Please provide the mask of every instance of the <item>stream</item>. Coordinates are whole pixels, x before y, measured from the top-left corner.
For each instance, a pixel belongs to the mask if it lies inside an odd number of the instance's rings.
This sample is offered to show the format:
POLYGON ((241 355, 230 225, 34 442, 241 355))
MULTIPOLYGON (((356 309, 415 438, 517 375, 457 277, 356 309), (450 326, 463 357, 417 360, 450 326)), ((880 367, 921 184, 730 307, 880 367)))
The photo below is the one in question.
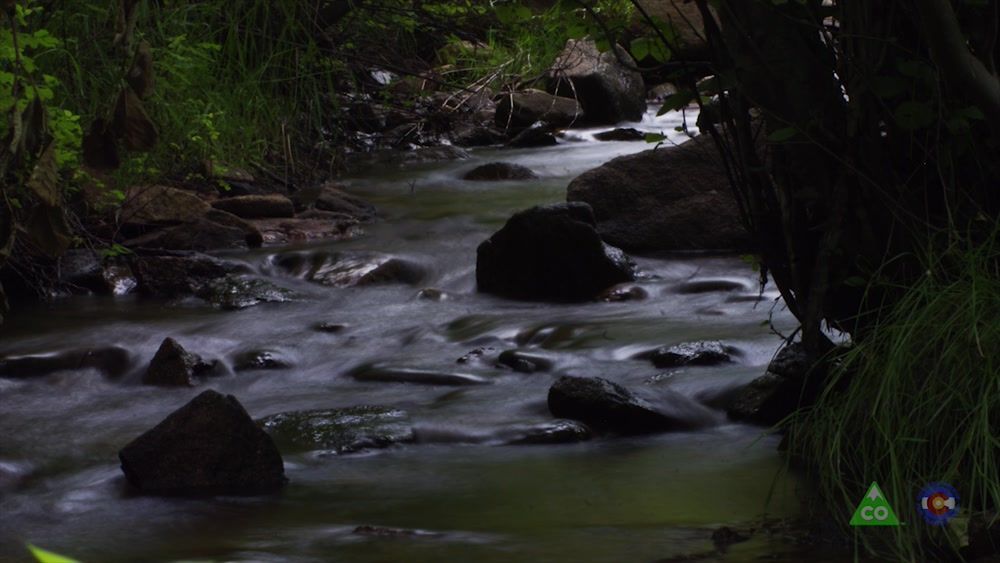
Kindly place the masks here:
MULTIPOLYGON (((727 421, 722 411, 710 429, 634 437, 599 437, 575 444, 505 445, 497 438, 512 428, 547 422, 546 391, 560 375, 601 376, 649 393, 668 388, 700 399, 724 393, 760 375, 781 342, 762 322, 769 319, 786 334, 796 325, 770 287, 758 302, 756 274, 737 256, 636 256, 648 300, 570 305, 516 302, 475 292, 476 247, 518 210, 563 200, 571 178, 612 158, 650 148, 645 142, 594 142, 591 130, 576 130, 554 147, 537 149, 476 149, 467 160, 368 168, 345 180, 349 191, 373 201, 381 218, 357 238, 223 254, 303 297, 229 312, 195 300, 156 301, 133 296, 60 298, 53 305, 18 309, 0 329, 0 356, 104 345, 124 346, 136 359, 135 373, 114 383, 92 370, 65 371, 35 380, 0 379, 0 470, 19 483, 0 492, 0 561, 29 561, 26 542, 84 561, 497 562, 644 562, 712 551, 711 531, 721 526, 799 514, 798 482, 784 474, 776 436, 761 437, 765 429, 727 421), (207 388, 235 395, 254 419, 285 411, 379 405, 404 409, 417 432, 418 442, 355 453, 283 452, 288 485, 279 495, 194 499, 146 497, 129 492, 119 467, 117 450, 207 388), (274 255, 289 252, 382 252, 421 264, 428 274, 419 285, 394 284, 343 288, 318 285, 273 269, 274 255), (229 362, 243 350, 267 349, 291 360, 292 369, 241 371, 184 389, 139 386, 141 371, 168 335, 202 357, 229 362), (664 370, 630 356, 650 348, 707 339, 720 340, 740 351, 733 364, 664 370), (482 375, 490 384, 458 387, 355 380, 346 374, 367 362, 482 375), (460 366, 455 360, 480 347, 529 350, 547 356, 554 366, 548 371, 522 373, 485 366, 460 366), (480 164, 500 160, 525 165, 541 177, 528 182, 466 182, 460 175, 480 164), (690 280, 735 281, 741 289, 680 295, 677 286, 690 280), (359 525, 413 531, 395 535, 356 533, 359 525), (423 287, 442 291, 444 300, 420 299, 423 287), (344 324, 339 333, 314 330, 318 323, 344 324)), ((637 128, 669 134, 669 142, 682 142, 679 114, 650 115, 637 128)), ((781 548, 750 542, 733 547, 721 560, 742 561, 781 548)))

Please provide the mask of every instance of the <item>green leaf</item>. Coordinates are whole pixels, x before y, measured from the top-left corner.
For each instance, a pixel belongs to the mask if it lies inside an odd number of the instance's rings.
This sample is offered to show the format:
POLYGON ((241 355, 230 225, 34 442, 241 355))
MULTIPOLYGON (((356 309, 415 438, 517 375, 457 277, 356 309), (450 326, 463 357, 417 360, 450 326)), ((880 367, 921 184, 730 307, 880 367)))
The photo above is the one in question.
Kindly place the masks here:
POLYGON ((894 112, 894 117, 897 124, 902 129, 911 131, 929 127, 935 120, 935 114, 930 103, 926 102, 907 101, 899 105, 894 112))
POLYGON ((796 127, 787 127, 778 129, 767 135, 767 142, 778 143, 790 140, 797 136, 799 132, 796 127))
POLYGON ((668 138, 665 135, 656 133, 647 133, 644 138, 646 143, 655 143, 664 141, 668 138))
POLYGON ((41 563, 78 563, 77 561, 39 548, 31 544, 27 544, 27 547, 38 561, 41 563))
POLYGON ((666 97, 661 108, 657 113, 658 116, 666 113, 669 111, 678 110, 686 107, 691 101, 695 99, 696 93, 688 89, 682 89, 677 92, 666 97))
POLYGON ((851 287, 863 287, 868 284, 868 280, 862 277, 858 276, 851 276, 843 281, 844 285, 851 287))

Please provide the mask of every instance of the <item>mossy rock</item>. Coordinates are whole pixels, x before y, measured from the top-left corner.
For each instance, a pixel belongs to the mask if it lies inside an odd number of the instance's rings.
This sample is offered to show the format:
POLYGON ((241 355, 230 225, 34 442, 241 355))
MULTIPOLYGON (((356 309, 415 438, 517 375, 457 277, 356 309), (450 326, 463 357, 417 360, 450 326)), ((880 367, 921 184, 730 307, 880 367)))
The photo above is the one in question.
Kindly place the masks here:
POLYGON ((296 411, 268 416, 257 421, 276 441, 281 449, 314 450, 331 450, 339 454, 350 453, 376 448, 384 448, 396 443, 412 442, 414 438, 408 415, 405 411, 381 406, 354 406, 345 408, 322 410, 296 411))

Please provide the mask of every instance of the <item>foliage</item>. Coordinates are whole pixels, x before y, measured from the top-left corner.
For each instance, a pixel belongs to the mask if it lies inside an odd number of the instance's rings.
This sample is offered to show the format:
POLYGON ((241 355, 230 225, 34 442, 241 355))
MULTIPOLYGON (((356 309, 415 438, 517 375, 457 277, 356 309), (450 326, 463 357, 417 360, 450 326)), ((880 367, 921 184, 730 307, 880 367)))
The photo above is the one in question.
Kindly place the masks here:
POLYGON ((31 544, 27 544, 28 549, 39 563, 77 563, 76 560, 71 559, 37 547, 31 544))
POLYGON ((912 500, 916 490, 934 481, 947 481, 960 491, 964 515, 1000 507, 1000 384, 1000 264, 997 260, 997 240, 976 248, 961 248, 956 242, 943 254, 925 260, 926 272, 874 327, 874 337, 854 346, 841 360, 825 393, 814 407, 802 412, 790 435, 790 452, 805 460, 835 522, 848 523, 861 494, 873 480, 878 482, 907 526, 893 528, 894 539, 886 545, 886 536, 870 529, 855 530, 863 545, 870 551, 891 549, 897 560, 929 561, 961 546, 963 530, 956 524, 947 529, 921 525, 912 500))

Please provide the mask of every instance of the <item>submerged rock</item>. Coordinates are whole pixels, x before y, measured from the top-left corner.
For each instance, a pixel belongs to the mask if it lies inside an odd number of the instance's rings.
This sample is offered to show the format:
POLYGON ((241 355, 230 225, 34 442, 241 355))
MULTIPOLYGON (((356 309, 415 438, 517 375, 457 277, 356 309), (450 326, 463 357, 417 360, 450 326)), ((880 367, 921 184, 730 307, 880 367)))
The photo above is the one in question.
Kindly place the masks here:
POLYGON ((598 432, 614 432, 622 434, 641 434, 697 428, 709 425, 713 417, 705 409, 690 399, 672 391, 658 393, 659 406, 655 406, 619 384, 602 378, 590 377, 563 376, 551 386, 548 395, 548 407, 553 416, 581 421, 598 432))
POLYGON ((552 369, 555 362, 551 357, 545 355, 528 351, 514 349, 502 352, 499 356, 496 365, 506 367, 518 372, 527 373, 532 373, 538 371, 548 371, 552 369))
POLYGON ((200 356, 188 352, 173 338, 168 337, 164 340, 142 378, 143 384, 162 386, 194 386, 196 377, 207 373, 215 367, 214 363, 204 362, 200 356))
POLYGON ((414 441, 414 435, 406 411, 380 406, 356 406, 345 408, 288 412, 261 418, 258 422, 275 440, 279 445, 307 450, 332 450, 339 454, 351 453, 374 448, 383 448, 393 444, 414 441))
POLYGON ((128 350, 117 346, 103 346, 67 350, 46 354, 0 357, 0 377, 22 379, 45 376, 60 371, 72 371, 86 369, 95 369, 110 379, 118 379, 125 375, 133 366, 133 359, 128 350))
POLYGON ((601 141, 645 141, 645 133, 639 131, 633 128, 617 128, 615 129, 595 134, 594 139, 601 141))
POLYGON ((235 397, 208 389, 167 417, 163 421, 128 444, 119 453, 121 467, 129 483, 144 493, 167 495, 234 495, 267 493, 281 488, 286 482, 282 458, 271 437, 256 425, 235 397))
POLYGON ((401 367, 372 364, 364 364, 350 371, 349 375, 359 381, 375 381, 401 383, 412 383, 432 385, 447 385, 452 386, 486 384, 491 382, 487 379, 474 374, 405 367, 401 367))
POLYGON ((148 295, 160 297, 172 297, 180 295, 193 295, 210 282, 232 274, 249 272, 246 266, 232 262, 226 261, 196 252, 179 252, 163 251, 156 254, 143 253, 129 256, 129 263, 139 283, 139 291, 148 295))
POLYGON ((612 285, 636 279, 635 264, 618 249, 604 244, 595 229, 593 215, 588 205, 576 203, 563 203, 538 207, 515 213, 504 226, 478 247, 476 276, 478 291, 518 299, 570 302, 591 300, 612 285))
POLYGON ((539 178, 530 168, 516 164, 504 162, 493 162, 482 165, 464 174, 463 179, 474 181, 524 180, 539 178))
POLYGON ((386 283, 405 283, 411 285, 418 284, 426 275, 425 269, 420 265, 408 260, 382 254, 354 252, 290 252, 277 255, 271 260, 275 266, 291 275, 328 286, 343 287, 372 285, 386 283))
POLYGON ((333 185, 325 185, 321 190, 315 202, 315 209, 322 211, 342 213, 363 222, 372 222, 376 217, 376 208, 372 203, 360 197, 347 193, 333 185))
POLYGON ((294 363, 281 352, 268 350, 249 350, 240 353, 235 356, 233 360, 233 371, 240 371, 258 369, 274 370, 281 369, 287 369, 294 367, 294 363))
POLYGON ((535 445, 575 443, 592 439, 593 431, 586 425, 576 420, 556 420, 506 431, 506 444, 513 445, 535 445))

